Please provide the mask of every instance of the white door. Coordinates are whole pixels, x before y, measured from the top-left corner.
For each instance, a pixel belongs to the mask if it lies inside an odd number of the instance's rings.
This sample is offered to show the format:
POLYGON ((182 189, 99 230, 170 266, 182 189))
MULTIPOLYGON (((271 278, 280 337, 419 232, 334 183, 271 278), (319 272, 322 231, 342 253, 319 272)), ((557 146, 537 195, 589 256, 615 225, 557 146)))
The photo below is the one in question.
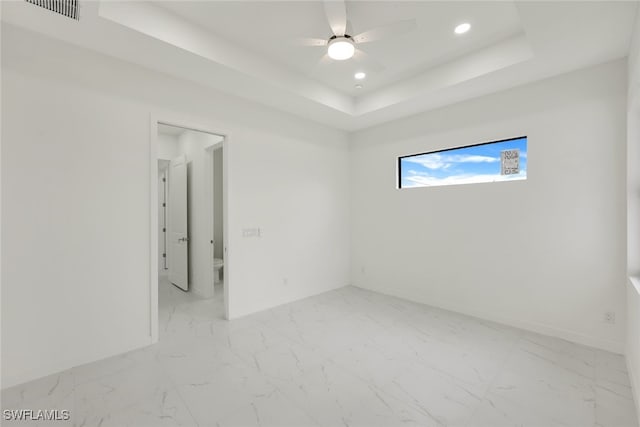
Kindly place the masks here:
POLYGON ((168 235, 170 252, 169 253, 169 281, 184 290, 188 290, 188 267, 187 202, 187 165, 185 156, 180 156, 170 162, 169 173, 169 220, 168 235))

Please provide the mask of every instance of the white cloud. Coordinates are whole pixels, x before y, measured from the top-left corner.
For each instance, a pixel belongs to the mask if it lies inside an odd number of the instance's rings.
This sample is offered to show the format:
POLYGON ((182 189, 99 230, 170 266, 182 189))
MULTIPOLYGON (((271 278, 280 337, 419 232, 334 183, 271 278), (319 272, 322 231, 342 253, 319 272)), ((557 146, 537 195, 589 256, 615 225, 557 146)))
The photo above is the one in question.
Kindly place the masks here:
POLYGON ((458 175, 441 178, 434 177, 424 174, 416 174, 409 177, 405 177, 405 181, 403 184, 403 188, 431 186, 440 186, 464 184, 479 183, 497 182, 518 180, 522 180, 526 179, 526 173, 522 170, 519 174, 509 175, 492 174, 480 175, 458 175))
POLYGON ((446 169, 458 163, 488 163, 499 162, 500 158, 478 155, 443 155, 436 153, 417 156, 402 159, 405 161, 419 164, 426 168, 434 170, 442 169, 446 169))
POLYGON ((452 162, 465 163, 488 163, 499 162, 500 158, 478 155, 455 155, 450 157, 452 162))
POLYGON ((427 155, 405 158, 402 160, 409 162, 419 164, 426 168, 431 169, 441 169, 446 167, 448 165, 442 160, 442 156, 439 154, 431 154, 427 155))

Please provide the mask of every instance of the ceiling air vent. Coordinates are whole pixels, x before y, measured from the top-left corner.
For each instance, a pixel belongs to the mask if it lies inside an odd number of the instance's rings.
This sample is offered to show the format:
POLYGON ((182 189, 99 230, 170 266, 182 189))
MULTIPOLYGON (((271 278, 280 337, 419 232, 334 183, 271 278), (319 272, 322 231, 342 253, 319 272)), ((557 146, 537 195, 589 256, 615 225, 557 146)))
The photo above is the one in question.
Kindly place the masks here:
POLYGON ((51 11, 76 20, 79 20, 79 16, 78 9, 79 7, 78 0, 25 0, 26 2, 46 9, 51 11))

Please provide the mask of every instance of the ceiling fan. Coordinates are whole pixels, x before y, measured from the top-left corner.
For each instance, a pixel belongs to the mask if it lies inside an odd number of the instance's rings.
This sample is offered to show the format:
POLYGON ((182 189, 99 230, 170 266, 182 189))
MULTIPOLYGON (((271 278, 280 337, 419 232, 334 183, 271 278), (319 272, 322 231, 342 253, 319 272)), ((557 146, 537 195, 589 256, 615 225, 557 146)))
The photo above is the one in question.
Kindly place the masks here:
MULTIPOLYGON (((357 47, 358 45, 409 32, 415 28, 416 24, 415 19, 404 20, 388 25, 375 28, 353 35, 350 34, 350 24, 347 18, 345 0, 324 0, 323 3, 326 17, 333 34, 329 39, 312 38, 310 39, 303 39, 301 44, 308 46, 323 46, 327 48, 327 53, 322 59, 328 58, 340 61, 349 59, 356 55, 362 59, 372 62, 362 50, 357 47)), ((376 68, 383 68, 379 64, 376 68)))

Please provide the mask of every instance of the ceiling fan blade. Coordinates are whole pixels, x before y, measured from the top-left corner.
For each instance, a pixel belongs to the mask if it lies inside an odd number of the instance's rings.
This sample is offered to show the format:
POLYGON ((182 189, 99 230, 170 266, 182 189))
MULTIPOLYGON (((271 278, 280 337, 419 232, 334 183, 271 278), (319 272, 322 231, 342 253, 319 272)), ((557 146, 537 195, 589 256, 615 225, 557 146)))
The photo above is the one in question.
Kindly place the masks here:
POLYGON ((384 38, 393 36, 410 32, 416 27, 416 21, 414 19, 399 21, 389 25, 379 27, 366 31, 352 37, 355 43, 365 43, 382 39, 384 38))
POLYGON ((327 46, 327 40, 323 39, 315 38, 298 38, 292 40, 292 44, 298 46, 327 46))
POLYGON ((355 49, 354 59, 363 64, 366 69, 376 72, 380 72, 384 71, 386 67, 377 61, 360 49, 355 49))
POLYGON ((345 35, 347 22, 346 11, 346 5, 344 0, 324 0, 324 8, 326 17, 334 35, 339 36, 345 35))
POLYGON ((351 21, 349 20, 346 21, 345 34, 346 34, 350 35, 354 33, 353 27, 351 21))

